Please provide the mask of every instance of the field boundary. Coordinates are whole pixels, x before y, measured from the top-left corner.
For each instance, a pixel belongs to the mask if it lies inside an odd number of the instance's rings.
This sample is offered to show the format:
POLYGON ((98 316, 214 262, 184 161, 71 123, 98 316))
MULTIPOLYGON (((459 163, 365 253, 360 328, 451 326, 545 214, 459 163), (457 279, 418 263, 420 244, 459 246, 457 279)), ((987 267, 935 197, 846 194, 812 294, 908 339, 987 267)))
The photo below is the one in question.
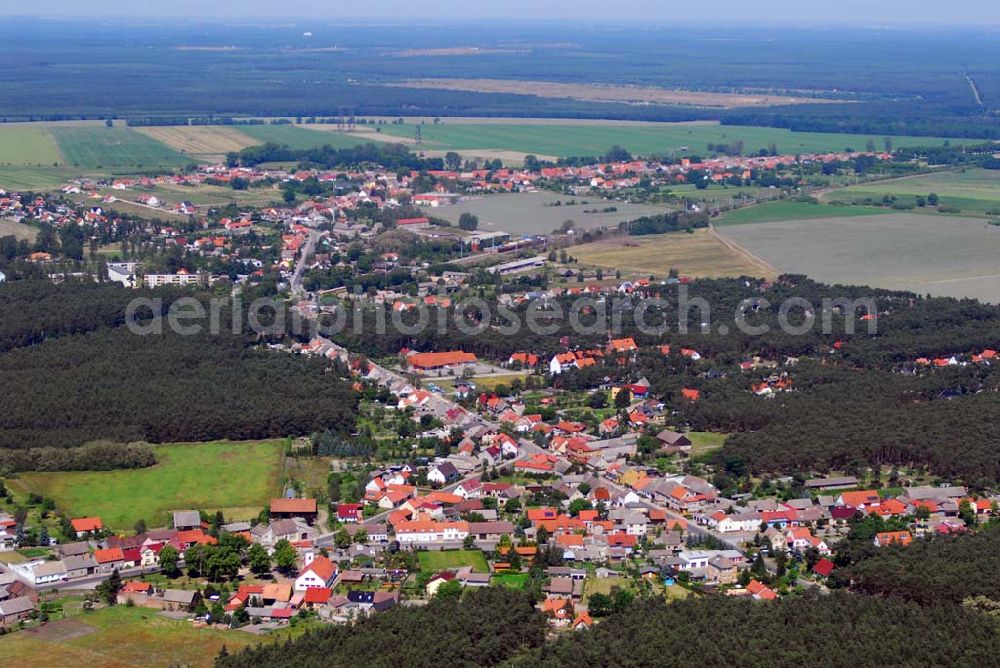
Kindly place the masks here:
POLYGON ((751 263, 768 273, 778 276, 782 273, 770 263, 764 260, 741 245, 726 237, 716 229, 714 225, 708 224, 709 235, 716 239, 732 252, 742 256, 751 263))

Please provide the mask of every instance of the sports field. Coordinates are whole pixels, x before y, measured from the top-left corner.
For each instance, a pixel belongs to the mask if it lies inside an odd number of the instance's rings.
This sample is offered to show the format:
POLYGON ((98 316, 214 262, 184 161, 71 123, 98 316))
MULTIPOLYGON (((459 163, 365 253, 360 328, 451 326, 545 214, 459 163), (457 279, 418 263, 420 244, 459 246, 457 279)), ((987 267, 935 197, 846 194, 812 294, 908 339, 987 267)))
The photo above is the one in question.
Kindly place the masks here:
POLYGON ((824 200, 849 202, 853 200, 867 198, 880 199, 886 195, 895 195, 900 203, 915 205, 917 195, 925 198, 932 193, 939 195, 939 206, 959 208, 963 214, 969 213, 994 216, 1000 209, 1000 170, 972 169, 965 171, 952 171, 908 177, 875 183, 853 186, 828 193, 824 196, 824 200))
MULTIPOLYGON (((869 139, 881 147, 885 137, 843 134, 794 132, 779 128, 673 123, 652 124, 624 123, 566 124, 554 121, 548 124, 537 123, 513 124, 505 123, 449 124, 446 118, 440 125, 424 124, 421 130, 424 148, 457 150, 493 148, 528 153, 558 156, 599 156, 616 144, 640 155, 680 153, 707 155, 707 144, 727 144, 737 140, 744 141, 744 152, 757 152, 774 144, 779 153, 827 152, 847 149, 864 150, 869 139)), ((893 137, 894 146, 942 145, 947 139, 934 137, 893 137)), ((382 126, 382 133, 413 139, 416 126, 408 124, 382 126)), ((961 139, 951 139, 951 143, 962 143, 961 139)))
POLYGON ((62 161, 59 147, 50 130, 44 126, 29 124, 0 124, 0 165, 9 166, 21 166, 25 165, 40 166, 52 166, 62 161))
POLYGON ((421 570, 427 572, 435 573, 442 570, 453 569, 470 566, 474 572, 489 573, 489 568, 483 553, 478 550, 449 550, 447 551, 422 551, 418 553, 421 570))
POLYGON ((28 473, 11 483, 53 499, 60 510, 74 517, 96 515, 101 517, 105 525, 118 529, 130 529, 138 519, 144 519, 151 526, 162 526, 168 524, 170 511, 180 509, 224 510, 228 519, 245 519, 256 516, 272 496, 278 494, 283 453, 283 441, 233 443, 177 444, 156 446, 157 465, 146 469, 93 472, 28 473))
POLYGON ((57 141, 65 163, 70 166, 87 169, 122 170, 138 170, 165 169, 189 164, 192 160, 163 144, 130 128, 122 127, 56 127, 50 130, 57 141))
POLYGON ((735 250, 716 238, 706 229, 699 229, 692 233, 680 232, 657 235, 620 237, 573 247, 567 251, 582 264, 602 267, 612 270, 620 269, 625 274, 636 276, 649 276, 666 277, 671 268, 676 268, 681 275, 696 278, 707 278, 753 276, 772 277, 776 275, 772 269, 735 250))
MULTIPOLYGON (((30 666, 34 668, 59 668, 70 665, 85 665, 112 668, 147 666, 211 666, 224 644, 230 652, 268 640, 245 632, 193 627, 189 621, 170 619, 153 610, 136 607, 116 606, 59 620, 42 627, 0 637, 0 654, 8 665, 30 666)), ((288 635, 288 631, 283 630, 277 633, 282 636, 288 635)))
POLYGON ((892 289, 911 290, 920 294, 973 298, 995 303, 1000 302, 1000 229, 980 219, 938 214, 889 213, 880 215, 780 221, 757 225, 736 225, 719 229, 720 233, 773 265, 783 272, 805 274, 821 282, 863 285, 892 289))

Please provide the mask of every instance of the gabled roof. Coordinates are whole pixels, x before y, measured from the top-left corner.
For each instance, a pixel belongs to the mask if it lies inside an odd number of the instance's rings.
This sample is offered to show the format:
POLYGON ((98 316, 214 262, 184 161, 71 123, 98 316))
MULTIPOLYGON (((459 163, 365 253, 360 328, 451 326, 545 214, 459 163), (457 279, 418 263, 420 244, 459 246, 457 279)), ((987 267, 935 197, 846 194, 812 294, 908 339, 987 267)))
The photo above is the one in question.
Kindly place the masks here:
POLYGON ((827 558, 820 558, 814 565, 812 569, 813 572, 824 577, 828 577, 836 568, 835 564, 827 558))
POLYGON ((316 556, 308 566, 306 566, 300 574, 300 576, 310 572, 314 573, 318 577, 325 582, 329 582, 336 573, 337 569, 335 565, 327 558, 323 556, 316 556))
POLYGON ((88 517, 73 519, 71 520, 71 524, 75 532, 87 532, 100 531, 103 527, 101 519, 95 516, 96 517, 88 517))
POLYGON ((99 564, 111 563, 124 560, 124 555, 121 548, 109 548, 111 549, 95 550, 94 555, 94 560, 99 564))
POLYGON ((315 514, 317 511, 316 498, 301 499, 292 498, 271 499, 270 512, 274 513, 291 514, 299 513, 308 514, 315 514))

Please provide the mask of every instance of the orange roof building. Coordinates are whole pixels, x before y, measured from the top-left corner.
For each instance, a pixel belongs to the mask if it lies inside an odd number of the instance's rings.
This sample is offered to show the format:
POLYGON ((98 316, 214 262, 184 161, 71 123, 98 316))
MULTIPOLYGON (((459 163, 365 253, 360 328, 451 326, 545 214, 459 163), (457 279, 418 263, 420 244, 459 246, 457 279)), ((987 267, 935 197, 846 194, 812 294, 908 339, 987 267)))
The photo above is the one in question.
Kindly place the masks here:
POLYGON ((79 534, 81 533, 94 532, 102 530, 103 526, 102 520, 98 517, 94 516, 95 517, 88 517, 73 519, 72 518, 71 523, 73 530, 79 534))
POLYGON ((409 364, 413 369, 423 370, 436 369, 444 367, 462 364, 475 363, 478 359, 475 354, 458 351, 445 352, 415 353, 406 358, 409 364))
POLYGON ((302 515, 300 516, 315 515, 317 512, 317 508, 316 499, 312 498, 303 499, 295 498, 281 498, 277 499, 272 499, 270 505, 270 513, 281 515, 302 515))

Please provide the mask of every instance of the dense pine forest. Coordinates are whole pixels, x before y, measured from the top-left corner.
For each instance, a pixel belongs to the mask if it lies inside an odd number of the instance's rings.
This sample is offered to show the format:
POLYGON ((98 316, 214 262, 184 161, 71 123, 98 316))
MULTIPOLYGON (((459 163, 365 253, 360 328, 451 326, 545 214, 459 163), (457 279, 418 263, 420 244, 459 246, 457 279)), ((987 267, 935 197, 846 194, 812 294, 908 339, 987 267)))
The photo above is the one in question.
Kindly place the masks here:
POLYGON ((822 597, 790 599, 766 603, 722 598, 684 600, 667 605, 659 601, 641 602, 599 624, 591 631, 567 634, 514 662, 518 666, 627 666, 638 667, 672 665, 733 666, 944 666, 995 665, 996 627, 990 618, 951 607, 923 608, 913 603, 842 594, 822 597))
POLYGON ((545 620, 531 606, 526 594, 487 588, 467 592, 462 600, 436 600, 424 608, 399 608, 359 621, 355 626, 324 629, 287 644, 273 644, 221 657, 216 661, 217 668, 235 668, 276 664, 293 668, 319 666, 567 666, 649 667, 669 665, 739 666, 893 666, 924 665, 946 666, 995 665, 996 627, 991 617, 952 606, 922 607, 910 602, 839 593, 765 603, 721 597, 697 598, 666 604, 659 600, 641 600, 587 631, 569 632, 545 643, 545 620))
POLYGON ((520 651, 541 646, 546 630, 545 620, 525 594, 507 589, 489 588, 469 591, 461 600, 433 600, 425 607, 398 608, 362 619, 354 627, 334 626, 310 633, 292 643, 268 645, 217 659, 218 668, 233 668, 267 666, 345 668, 360 666, 394 668, 398 666, 427 667, 447 666, 462 667, 508 665, 511 658, 520 651))
MULTIPOLYGON (((162 298, 164 312, 181 293, 177 291, 130 291, 119 287, 69 283, 57 287, 41 281, 0 286, 0 300, 4 315, 0 331, 0 374, 5 386, 0 398, 0 449, 71 448, 65 457, 66 468, 79 468, 80 446, 94 440, 166 442, 275 437, 325 430, 346 434, 353 428, 356 397, 346 380, 346 370, 328 361, 263 350, 250 332, 232 333, 227 320, 222 335, 201 334, 181 337, 165 327, 162 335, 137 336, 123 325, 125 307, 134 296, 162 298)), ((127 466, 142 462, 142 455, 123 457, 118 464, 127 466)), ((93 461, 107 463, 107 449, 96 448, 93 461)), ((24 462, 24 457, 13 457, 3 462, 24 462)))
POLYGON ((837 560, 847 564, 834 572, 832 584, 867 594, 905 599, 925 605, 948 603, 975 605, 977 600, 985 604, 984 609, 1000 610, 1000 527, 993 525, 972 535, 938 536, 916 541, 905 547, 892 546, 880 549, 873 546, 869 535, 856 536, 838 550, 837 560))

